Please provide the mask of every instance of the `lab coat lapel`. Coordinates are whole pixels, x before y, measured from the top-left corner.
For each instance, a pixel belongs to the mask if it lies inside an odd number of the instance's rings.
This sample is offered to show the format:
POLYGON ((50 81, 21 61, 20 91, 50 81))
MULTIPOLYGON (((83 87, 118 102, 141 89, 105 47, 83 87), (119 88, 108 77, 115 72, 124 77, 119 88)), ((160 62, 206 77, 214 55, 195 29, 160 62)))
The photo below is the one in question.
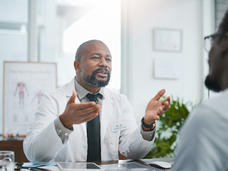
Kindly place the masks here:
MULTIPOLYGON (((67 101, 68 103, 68 101, 72 95, 72 94, 75 89, 74 78, 70 83, 65 86, 66 99, 67 101)), ((76 103, 80 103, 79 99, 78 98, 77 96, 75 102, 76 103)))
POLYGON ((71 82, 65 85, 65 93, 67 98, 69 99, 72 95, 72 94, 75 89, 74 82, 74 78, 71 82))

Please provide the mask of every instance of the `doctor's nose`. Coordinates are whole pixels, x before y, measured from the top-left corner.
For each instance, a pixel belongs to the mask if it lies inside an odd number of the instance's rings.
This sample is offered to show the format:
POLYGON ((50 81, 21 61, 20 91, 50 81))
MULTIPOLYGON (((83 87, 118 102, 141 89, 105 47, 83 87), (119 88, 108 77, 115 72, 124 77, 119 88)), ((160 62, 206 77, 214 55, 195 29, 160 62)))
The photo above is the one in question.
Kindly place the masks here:
POLYGON ((102 57, 99 62, 99 65, 102 66, 107 67, 108 66, 108 62, 106 61, 105 57, 102 57))

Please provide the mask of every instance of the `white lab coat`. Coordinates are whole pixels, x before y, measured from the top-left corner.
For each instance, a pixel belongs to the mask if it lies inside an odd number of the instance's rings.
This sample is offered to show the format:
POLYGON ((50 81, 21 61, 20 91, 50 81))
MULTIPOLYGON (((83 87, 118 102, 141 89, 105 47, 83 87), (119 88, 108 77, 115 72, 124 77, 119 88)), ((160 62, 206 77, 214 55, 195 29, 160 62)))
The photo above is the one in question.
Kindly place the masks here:
MULTIPOLYGON (((30 161, 70 161, 68 162, 77 161, 87 161, 87 140, 86 123, 77 124, 73 125, 74 131, 69 135, 69 139, 63 144, 55 129, 54 121, 58 116, 64 112, 66 104, 71 96, 74 89, 74 82, 72 81, 63 87, 56 90, 48 95, 43 96, 39 107, 36 113, 35 123, 33 125, 23 144, 25 154, 30 161)), ((101 132, 101 157, 102 161, 114 160, 118 160, 118 151, 128 158, 137 159, 141 158, 149 152, 152 146, 154 139, 151 141, 144 140, 140 132, 140 126, 137 126, 132 108, 126 97, 126 96, 115 93, 104 87, 104 99, 102 103, 102 109, 100 114, 101 132)), ((80 103, 78 99, 76 99, 76 103, 80 103)))

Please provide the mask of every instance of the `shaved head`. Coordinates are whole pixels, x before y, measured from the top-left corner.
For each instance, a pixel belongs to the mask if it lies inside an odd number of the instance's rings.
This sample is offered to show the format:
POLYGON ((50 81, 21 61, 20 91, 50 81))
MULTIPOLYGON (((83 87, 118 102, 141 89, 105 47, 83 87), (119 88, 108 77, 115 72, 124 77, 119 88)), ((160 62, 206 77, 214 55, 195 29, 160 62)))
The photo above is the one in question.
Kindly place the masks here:
POLYGON ((91 44, 96 43, 100 43, 106 46, 107 47, 104 42, 103 42, 99 40, 93 39, 95 40, 89 40, 81 44, 78 48, 75 56, 75 60, 80 61, 81 57, 84 52, 86 47, 91 44))

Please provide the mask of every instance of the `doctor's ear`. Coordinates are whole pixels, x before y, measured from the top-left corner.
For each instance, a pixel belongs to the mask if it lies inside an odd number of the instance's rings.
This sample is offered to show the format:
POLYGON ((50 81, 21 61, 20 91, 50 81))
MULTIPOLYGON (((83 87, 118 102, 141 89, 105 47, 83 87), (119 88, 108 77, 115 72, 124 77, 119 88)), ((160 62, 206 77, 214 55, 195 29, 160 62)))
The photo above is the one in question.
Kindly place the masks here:
POLYGON ((80 68, 79 61, 75 60, 74 63, 74 67, 76 72, 80 72, 80 68))

